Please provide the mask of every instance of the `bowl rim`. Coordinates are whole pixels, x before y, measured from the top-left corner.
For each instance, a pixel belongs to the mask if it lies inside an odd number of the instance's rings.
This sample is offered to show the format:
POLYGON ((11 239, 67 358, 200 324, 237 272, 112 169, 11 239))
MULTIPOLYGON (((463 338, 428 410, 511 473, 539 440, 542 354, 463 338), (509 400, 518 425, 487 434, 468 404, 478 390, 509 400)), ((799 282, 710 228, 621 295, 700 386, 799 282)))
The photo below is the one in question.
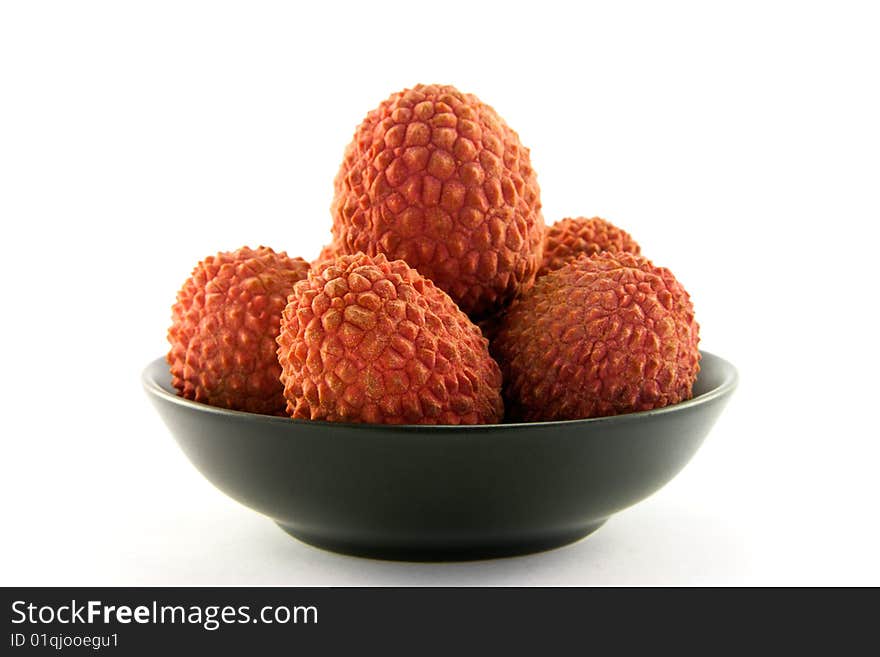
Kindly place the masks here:
POLYGON ((161 356, 147 364, 141 374, 142 385, 148 394, 163 400, 195 411, 228 417, 262 422, 284 424, 288 426, 306 425, 310 426, 323 425, 330 427, 347 427, 363 431, 428 432, 470 433, 503 429, 513 431, 530 428, 568 427, 573 425, 586 424, 593 425, 634 421, 649 417, 670 414, 708 403, 731 393, 737 387, 739 376, 736 366, 711 352, 700 350, 701 356, 716 360, 722 368, 722 380, 720 384, 702 394, 676 404, 649 410, 601 417, 561 420, 483 424, 441 425, 347 423, 299 419, 254 413, 213 406, 181 397, 166 390, 151 374, 159 362, 167 363, 165 356, 161 356))

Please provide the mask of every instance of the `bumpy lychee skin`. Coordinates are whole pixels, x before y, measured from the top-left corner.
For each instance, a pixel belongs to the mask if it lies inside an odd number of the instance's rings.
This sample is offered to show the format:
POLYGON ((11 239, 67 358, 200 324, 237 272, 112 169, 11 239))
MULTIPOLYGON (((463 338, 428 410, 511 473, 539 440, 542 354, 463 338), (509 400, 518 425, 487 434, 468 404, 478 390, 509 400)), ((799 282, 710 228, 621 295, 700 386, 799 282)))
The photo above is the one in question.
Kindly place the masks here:
POLYGON ((366 116, 348 147, 335 181, 335 193, 332 205, 334 245, 338 253, 384 254, 390 259, 402 259, 449 294, 465 313, 477 318, 501 309, 521 291, 531 286, 541 261, 544 228, 539 189, 527 148, 489 105, 450 86, 419 85, 392 95, 366 116))
POLYGON ((565 265, 583 255, 589 256, 605 251, 640 254, 640 247, 630 234, 599 217, 588 218, 578 217, 574 218, 565 218, 548 227, 545 233, 543 260, 537 276, 542 276, 565 265))
POLYGON ((172 324, 167 334, 171 347, 167 356, 174 386, 182 397, 216 406, 257 413, 284 415, 285 403, 275 350, 281 314, 293 285, 306 276, 309 266, 302 258, 290 258, 267 247, 252 249, 244 247, 233 252, 221 252, 200 262, 179 292, 172 310, 172 324))
POLYGON ((389 261, 382 255, 371 257, 361 253, 337 258, 333 263, 313 267, 307 279, 295 285, 282 316, 280 334, 277 340, 288 413, 294 418, 331 421, 397 424, 482 424, 499 422, 503 416, 500 369, 488 354, 487 343, 478 329, 445 293, 402 261, 389 261))
POLYGON ((500 360, 505 379, 505 399, 509 418, 529 421, 574 419, 612 415, 658 408, 689 399, 699 370, 698 331, 689 295, 668 269, 656 267, 642 256, 604 252, 590 257, 583 257, 538 279, 534 287, 511 306, 493 343, 493 352, 500 360))

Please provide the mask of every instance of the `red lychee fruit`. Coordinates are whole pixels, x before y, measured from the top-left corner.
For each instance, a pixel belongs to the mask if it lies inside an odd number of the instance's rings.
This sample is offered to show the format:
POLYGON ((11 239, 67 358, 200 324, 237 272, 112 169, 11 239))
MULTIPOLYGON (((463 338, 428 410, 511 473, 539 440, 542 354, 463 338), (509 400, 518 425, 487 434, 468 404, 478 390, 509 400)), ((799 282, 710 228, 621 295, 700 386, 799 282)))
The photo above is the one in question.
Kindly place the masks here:
POLYGON ((493 344, 493 352, 500 361, 505 380, 504 391, 509 418, 529 421, 574 419, 620 414, 657 408, 689 399, 699 370, 698 329, 689 295, 668 269, 656 267, 644 257, 626 253, 604 253, 582 257, 538 279, 533 288, 513 304, 504 317, 493 344))
POLYGON ((590 256, 604 251, 640 254, 640 247, 630 234, 607 221, 598 217, 589 218, 578 217, 574 218, 565 218, 548 227, 545 233, 543 260, 537 276, 541 276, 563 266, 583 255, 590 256))
POLYGON ((402 261, 388 261, 383 255, 371 256, 360 254, 342 256, 309 272, 307 279, 296 284, 282 316, 280 334, 277 340, 288 413, 294 418, 331 421, 400 424, 480 424, 500 422, 503 414, 499 365, 488 355, 487 344, 480 331, 444 292, 402 261))
POLYGON ((200 262, 179 292, 172 310, 172 324, 167 334, 171 347, 167 356, 174 386, 183 397, 215 406, 264 414, 284 414, 285 402, 275 350, 281 313, 294 284, 306 276, 309 266, 302 258, 292 258, 262 246, 256 249, 244 247, 232 252, 221 252, 200 262))
POLYGON ((495 312, 532 284, 541 261, 544 228, 538 183, 530 163, 529 150, 489 105, 450 86, 420 85, 391 95, 365 118, 345 152, 343 162, 335 180, 335 193, 332 205, 334 247, 338 253, 384 254, 390 259, 402 259, 449 294, 465 313, 477 318, 495 312))

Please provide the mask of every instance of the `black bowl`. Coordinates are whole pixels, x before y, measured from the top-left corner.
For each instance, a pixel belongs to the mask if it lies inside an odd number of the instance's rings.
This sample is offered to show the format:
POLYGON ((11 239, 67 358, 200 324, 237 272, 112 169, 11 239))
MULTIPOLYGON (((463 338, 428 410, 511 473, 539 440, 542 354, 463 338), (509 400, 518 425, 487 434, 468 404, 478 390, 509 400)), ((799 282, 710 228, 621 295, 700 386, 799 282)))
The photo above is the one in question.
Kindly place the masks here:
POLYGON ((720 358, 704 351, 693 400, 656 410, 595 419, 515 424, 454 426, 401 426, 333 423, 297 420, 226 410, 183 399, 172 389, 167 363, 160 357, 145 369, 142 379, 147 393, 188 458, 210 482, 237 501, 273 519, 287 533, 307 543, 335 551, 362 556, 412 560, 460 560, 529 553, 568 544, 595 531, 612 514, 642 500, 671 480, 693 456, 734 390, 738 379, 734 366, 720 358))

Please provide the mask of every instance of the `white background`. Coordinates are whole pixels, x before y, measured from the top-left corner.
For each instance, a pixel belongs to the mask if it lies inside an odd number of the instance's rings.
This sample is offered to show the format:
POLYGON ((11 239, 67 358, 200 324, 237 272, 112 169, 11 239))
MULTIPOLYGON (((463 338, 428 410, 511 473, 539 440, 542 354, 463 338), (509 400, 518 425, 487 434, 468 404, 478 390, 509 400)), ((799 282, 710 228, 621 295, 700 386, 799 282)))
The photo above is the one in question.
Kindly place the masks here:
POLYGON ((6 2, 0 7, 0 222, 2 226, 2 435, 0 584, 588 585, 593 584, 880 584, 878 512, 878 273, 876 255, 880 200, 880 21, 871 3, 607 3, 375 3, 330 7, 328 3, 6 2), (656 263, 670 267, 693 295, 705 348, 733 361, 741 372, 741 386, 693 462, 671 484, 578 544, 541 555, 466 564, 403 564, 342 557, 302 545, 211 487, 186 460, 146 399, 138 379, 145 364, 166 351, 165 334, 175 293, 198 259, 217 251, 264 244, 312 259, 329 237, 332 180, 346 144, 363 115, 391 92, 421 82, 448 82, 491 103, 531 148, 548 224, 566 215, 602 215, 629 230, 656 263))

